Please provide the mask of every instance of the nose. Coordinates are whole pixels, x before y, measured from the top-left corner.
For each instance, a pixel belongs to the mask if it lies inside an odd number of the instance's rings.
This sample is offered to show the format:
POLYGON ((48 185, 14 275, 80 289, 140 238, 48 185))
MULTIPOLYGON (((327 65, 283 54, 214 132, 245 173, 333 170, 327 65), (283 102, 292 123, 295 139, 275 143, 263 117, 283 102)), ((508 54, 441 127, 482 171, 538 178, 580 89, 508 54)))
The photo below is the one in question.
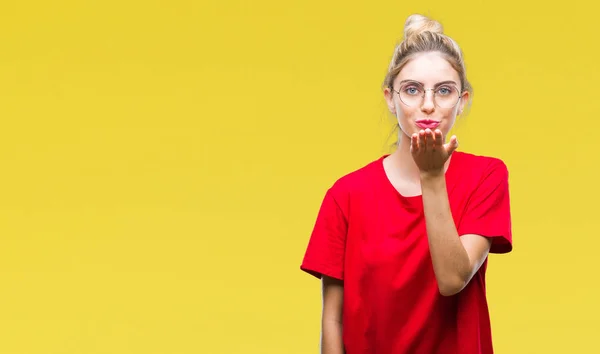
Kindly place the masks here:
POLYGON ((425 90, 421 107, 422 112, 427 113, 427 114, 432 113, 435 109, 434 95, 433 91, 429 90, 425 90))

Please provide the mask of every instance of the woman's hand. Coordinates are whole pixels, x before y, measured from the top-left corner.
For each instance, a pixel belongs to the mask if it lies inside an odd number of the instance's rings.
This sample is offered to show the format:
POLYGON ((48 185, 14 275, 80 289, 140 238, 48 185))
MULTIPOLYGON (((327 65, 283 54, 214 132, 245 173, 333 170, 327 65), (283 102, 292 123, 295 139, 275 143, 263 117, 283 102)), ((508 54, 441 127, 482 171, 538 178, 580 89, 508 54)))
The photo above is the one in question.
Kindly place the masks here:
POLYGON ((441 131, 437 128, 434 132, 429 129, 426 129, 412 135, 411 140, 411 154, 422 175, 429 176, 433 176, 444 175, 444 169, 445 163, 458 146, 458 142, 456 136, 452 136, 449 143, 444 144, 444 138, 441 131))

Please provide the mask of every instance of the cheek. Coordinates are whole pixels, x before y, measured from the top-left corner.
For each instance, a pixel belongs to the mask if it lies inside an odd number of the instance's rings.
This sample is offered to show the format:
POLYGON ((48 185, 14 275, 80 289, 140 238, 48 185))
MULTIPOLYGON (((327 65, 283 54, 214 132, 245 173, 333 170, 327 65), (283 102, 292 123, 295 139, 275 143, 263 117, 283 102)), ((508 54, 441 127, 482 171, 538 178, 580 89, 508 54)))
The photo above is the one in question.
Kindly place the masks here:
POLYGON ((413 108, 407 107, 404 105, 400 103, 396 103, 395 107, 396 109, 396 115, 399 120, 403 120, 410 119, 411 117, 415 115, 415 111, 417 111, 413 108))
POLYGON ((445 134, 447 134, 452 128, 455 122, 455 115, 451 115, 447 117, 446 116, 443 120, 442 127, 442 132, 445 134))

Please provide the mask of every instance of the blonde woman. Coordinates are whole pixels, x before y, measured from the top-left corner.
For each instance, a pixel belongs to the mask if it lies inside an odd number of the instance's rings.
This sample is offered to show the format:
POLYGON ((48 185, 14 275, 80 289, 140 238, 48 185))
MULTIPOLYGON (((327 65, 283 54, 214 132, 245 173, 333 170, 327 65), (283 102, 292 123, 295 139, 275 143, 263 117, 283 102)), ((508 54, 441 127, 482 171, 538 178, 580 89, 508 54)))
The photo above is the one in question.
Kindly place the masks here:
POLYGON ((323 299, 321 349, 322 354, 406 354, 492 354, 493 349, 485 286, 488 253, 506 253, 512 250, 511 222, 507 166, 500 159, 458 151, 457 137, 445 138, 469 101, 472 89, 467 79, 461 50, 454 40, 444 34, 440 23, 420 15, 412 15, 406 20, 403 40, 395 49, 384 84, 383 93, 390 111, 397 118, 399 137, 395 151, 339 178, 325 194, 300 268, 321 279, 323 299))

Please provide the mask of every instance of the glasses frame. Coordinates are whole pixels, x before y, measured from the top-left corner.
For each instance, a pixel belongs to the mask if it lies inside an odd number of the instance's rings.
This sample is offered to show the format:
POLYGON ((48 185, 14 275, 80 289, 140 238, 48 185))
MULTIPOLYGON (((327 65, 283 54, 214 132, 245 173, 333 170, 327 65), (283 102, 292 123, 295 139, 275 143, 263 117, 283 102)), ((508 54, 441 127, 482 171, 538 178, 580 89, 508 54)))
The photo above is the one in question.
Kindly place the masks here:
POLYGON ((414 83, 408 83, 401 85, 401 87, 411 85, 420 86, 423 90, 421 97, 421 103, 414 105, 410 105, 402 100, 400 91, 393 88, 391 88, 393 92, 397 93, 400 100, 403 104, 409 107, 413 107, 422 105, 425 100, 425 96, 428 91, 433 91, 433 101, 436 106, 441 109, 448 109, 456 107, 456 106, 462 97, 464 91, 460 89, 455 85, 451 84, 444 84, 439 86, 451 86, 455 88, 458 93, 458 97, 455 103, 448 107, 444 107, 440 106, 436 100, 436 94, 435 90, 438 88, 426 88, 415 81, 414 83))

